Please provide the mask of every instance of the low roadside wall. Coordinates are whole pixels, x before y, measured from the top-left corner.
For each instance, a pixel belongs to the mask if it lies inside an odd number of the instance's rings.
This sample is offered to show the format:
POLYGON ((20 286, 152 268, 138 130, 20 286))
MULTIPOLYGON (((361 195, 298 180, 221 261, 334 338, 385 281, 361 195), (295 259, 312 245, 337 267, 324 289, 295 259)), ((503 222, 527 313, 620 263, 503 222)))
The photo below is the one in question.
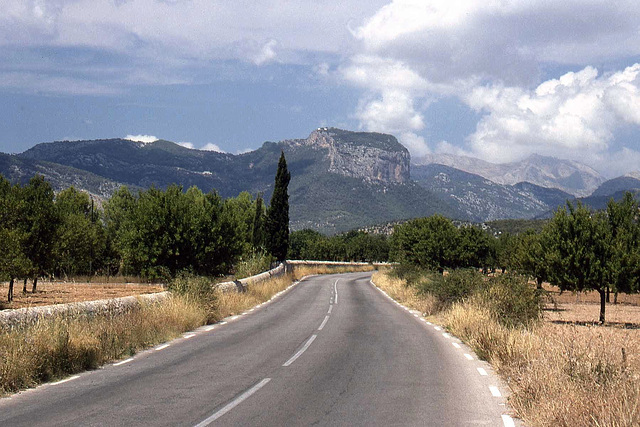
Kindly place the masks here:
POLYGON ((168 290, 164 292, 108 299, 53 305, 0 311, 0 330, 5 329, 11 329, 36 323, 38 320, 54 316, 66 316, 70 317, 85 316, 92 316, 100 314, 111 313, 115 315, 134 310, 147 303, 159 302, 167 298, 169 294, 168 290))
MULTIPOLYGON (((10 329, 35 323, 40 319, 55 316, 66 316, 73 317, 81 315, 88 316, 107 313, 120 314, 138 308, 143 304, 151 302, 160 302, 169 296, 168 290, 164 292, 117 298, 46 306, 0 311, 0 329, 10 329)), ((372 265, 376 267, 390 265, 386 263, 369 263, 298 260, 292 260, 281 264, 274 269, 243 279, 215 284, 213 287, 223 292, 245 292, 249 286, 254 285, 274 277, 279 277, 289 272, 296 266, 328 266, 340 267, 372 265)))

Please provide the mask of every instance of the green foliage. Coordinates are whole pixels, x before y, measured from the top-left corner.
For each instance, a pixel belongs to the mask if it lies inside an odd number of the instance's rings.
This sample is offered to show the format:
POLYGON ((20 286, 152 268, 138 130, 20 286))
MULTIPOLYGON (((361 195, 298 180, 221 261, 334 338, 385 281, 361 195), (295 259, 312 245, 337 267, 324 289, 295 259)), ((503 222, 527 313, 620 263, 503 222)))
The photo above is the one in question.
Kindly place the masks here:
POLYGON ((469 268, 473 267, 486 269, 495 265, 496 259, 496 243, 494 238, 490 236, 480 228, 472 226, 461 227, 458 231, 459 241, 457 252, 456 267, 469 268))
POLYGON ((267 211, 266 232, 267 249, 278 261, 282 261, 286 259, 289 242, 289 202, 288 187, 291 176, 288 170, 284 152, 282 152, 279 161, 275 179, 274 189, 269 207, 267 211))
POLYGON ((454 303, 459 302, 470 297, 481 289, 485 285, 484 276, 474 269, 458 269, 445 276, 438 275, 434 275, 427 280, 421 282, 418 286, 421 292, 432 294, 438 302, 438 309, 443 309, 449 307, 454 303))
POLYGON ((314 230, 307 229, 295 231, 290 234, 288 257, 290 259, 365 262, 383 262, 388 260, 389 254, 389 245, 387 237, 383 235, 376 235, 358 231, 353 231, 335 236, 327 237, 314 230))
POLYGON ((26 237, 24 244, 24 253, 31 263, 33 276, 39 277, 50 271, 53 266, 53 260, 52 253, 57 230, 60 224, 60 219, 54 204, 54 193, 52 187, 39 175, 32 178, 26 186, 22 188, 22 198, 24 202, 22 216, 20 220, 20 225, 26 237))
POLYGON ((87 194, 71 187, 57 194, 55 203, 61 222, 55 240, 54 250, 55 268, 56 274, 71 276, 79 274, 90 275, 101 268, 107 257, 107 236, 103 225, 99 220, 99 213, 95 212, 94 205, 87 194))
POLYGON ((542 310, 542 291, 536 289, 528 283, 527 277, 515 274, 505 274, 493 278, 489 278, 487 285, 478 293, 478 297, 482 304, 488 308, 499 322, 508 327, 518 327, 527 326, 541 318, 542 310))
POLYGON ((265 232, 264 228, 266 219, 265 218, 265 210, 263 204, 263 199, 261 194, 259 194, 256 199, 255 206, 255 210, 253 219, 252 230, 252 237, 251 241, 254 252, 255 251, 263 250, 265 246, 265 232))
POLYGON ((240 279, 252 276, 266 271, 270 269, 272 258, 270 255, 264 252, 253 252, 239 261, 235 267, 235 279, 240 279))
POLYGON ((392 259, 397 262, 413 264, 422 268, 431 269, 442 271, 448 267, 454 267, 459 238, 457 229, 450 220, 439 215, 435 215, 427 218, 421 218, 410 221, 396 227, 391 239, 392 259))
POLYGON ((514 239, 511 260, 511 264, 515 271, 527 276, 532 277, 537 281, 539 288, 549 277, 549 259, 551 240, 551 231, 547 228, 543 232, 539 233, 529 230, 519 235, 514 239))

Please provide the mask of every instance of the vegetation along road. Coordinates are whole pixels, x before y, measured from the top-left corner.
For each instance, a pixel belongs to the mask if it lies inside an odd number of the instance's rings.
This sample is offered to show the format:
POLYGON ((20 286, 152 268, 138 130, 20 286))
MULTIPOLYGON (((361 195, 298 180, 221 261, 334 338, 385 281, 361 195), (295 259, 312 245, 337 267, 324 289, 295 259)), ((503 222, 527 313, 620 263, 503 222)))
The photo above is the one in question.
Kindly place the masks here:
POLYGON ((307 278, 272 301, 225 323, 203 327, 174 341, 139 354, 132 358, 56 383, 52 383, 0 400, 0 425, 22 426, 57 425, 167 425, 174 426, 237 425, 468 425, 510 425, 499 382, 485 363, 477 360, 457 340, 395 303, 370 283, 371 272, 316 276, 307 278))

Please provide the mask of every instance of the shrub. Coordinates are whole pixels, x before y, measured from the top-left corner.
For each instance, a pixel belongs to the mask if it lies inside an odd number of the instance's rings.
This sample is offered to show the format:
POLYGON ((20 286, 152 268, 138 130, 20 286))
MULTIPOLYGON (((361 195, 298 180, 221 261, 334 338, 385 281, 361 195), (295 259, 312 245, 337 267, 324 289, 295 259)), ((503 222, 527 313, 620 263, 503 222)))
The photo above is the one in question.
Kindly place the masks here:
POLYGON ((437 299, 440 310, 450 307, 453 303, 461 301, 470 297, 485 285, 484 276, 474 269, 460 269, 453 271, 446 276, 434 275, 430 278, 421 282, 419 288, 421 292, 431 294, 437 299))
POLYGON ((192 302, 200 306, 208 313, 207 321, 210 322, 217 320, 214 316, 217 308, 217 296, 211 284, 211 280, 202 276, 197 276, 187 272, 181 272, 169 283, 169 290, 174 294, 179 295, 192 302))
POLYGON ((264 252, 254 252, 238 263, 235 270, 235 279, 241 279, 255 275, 269 270, 271 264, 272 258, 270 255, 264 252))
POLYGON ((526 326, 540 319, 542 311, 542 291, 535 289, 524 276, 513 274, 506 274, 490 279, 489 284, 478 296, 480 303, 489 309, 499 323, 508 327, 515 327, 526 326))

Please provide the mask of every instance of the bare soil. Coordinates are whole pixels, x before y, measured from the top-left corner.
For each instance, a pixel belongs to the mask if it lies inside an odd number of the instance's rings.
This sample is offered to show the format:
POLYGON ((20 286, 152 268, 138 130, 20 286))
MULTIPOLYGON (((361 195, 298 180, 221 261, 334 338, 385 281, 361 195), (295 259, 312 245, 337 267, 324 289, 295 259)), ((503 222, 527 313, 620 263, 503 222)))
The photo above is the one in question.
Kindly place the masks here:
MULTIPOLYGON (((570 292, 561 292, 558 288, 545 283, 544 288, 548 291, 550 298, 545 307, 545 320, 558 324, 593 324, 598 322, 600 307, 600 294, 595 291, 574 293, 570 292)), ((628 329, 640 329, 640 295, 620 293, 617 299, 617 304, 614 304, 614 293, 610 295, 610 302, 606 304, 606 326, 618 327, 628 329)))
POLYGON ((0 309, 13 309, 27 307, 33 307, 76 302, 115 298, 159 292, 163 291, 163 286, 156 284, 124 283, 52 282, 46 281, 38 282, 36 293, 31 292, 31 281, 27 286, 27 293, 22 292, 23 284, 21 281, 14 283, 14 301, 7 303, 6 298, 9 286, 8 282, 0 283, 0 309))

